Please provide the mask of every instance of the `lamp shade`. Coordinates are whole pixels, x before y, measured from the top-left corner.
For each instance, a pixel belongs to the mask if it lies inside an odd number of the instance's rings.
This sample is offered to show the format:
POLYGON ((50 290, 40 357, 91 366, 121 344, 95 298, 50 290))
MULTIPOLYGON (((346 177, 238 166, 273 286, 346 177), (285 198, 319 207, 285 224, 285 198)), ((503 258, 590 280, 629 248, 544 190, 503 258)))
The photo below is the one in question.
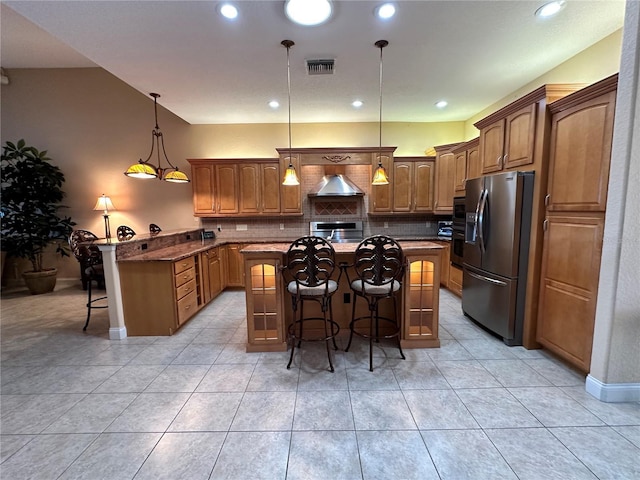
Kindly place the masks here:
POLYGON ((116 210, 110 198, 104 194, 99 197, 93 210, 98 211, 104 211, 106 215, 106 212, 116 210))
POLYGON ((168 182, 179 183, 189 183, 190 181, 186 175, 186 174, 178 170, 174 170, 165 174, 164 179, 164 180, 168 182))
POLYGON ((137 178, 144 178, 142 179, 151 178, 157 178, 157 173, 155 169, 149 164, 140 162, 141 163, 136 163, 130 166, 125 173, 125 175, 130 177, 137 178))
POLYGON ((295 186, 300 184, 299 180, 296 173, 295 167, 294 166, 290 164, 288 168, 286 169, 283 182, 283 185, 288 186, 295 186))
POLYGON ((376 169, 374 173, 373 182, 372 180, 372 185, 388 185, 389 183, 388 175, 385 168, 380 163, 376 169))

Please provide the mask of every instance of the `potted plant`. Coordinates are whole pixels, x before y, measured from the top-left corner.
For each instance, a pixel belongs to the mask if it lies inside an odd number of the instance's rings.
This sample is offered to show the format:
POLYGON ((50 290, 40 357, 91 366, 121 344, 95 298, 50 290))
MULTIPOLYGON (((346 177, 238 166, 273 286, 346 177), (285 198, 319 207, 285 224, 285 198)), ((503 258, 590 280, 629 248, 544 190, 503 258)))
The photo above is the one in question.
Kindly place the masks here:
POLYGON ((58 212, 63 207, 60 203, 64 197, 62 186, 65 178, 60 168, 50 163, 51 159, 46 156, 47 151, 38 151, 35 147, 27 146, 22 138, 17 144, 8 141, 3 147, 1 159, 1 184, 0 207, 2 249, 11 256, 29 259, 32 265, 32 271, 22 273, 27 286, 32 294, 46 293, 54 290, 57 272, 56 268, 45 268, 43 264, 43 255, 45 248, 56 241, 56 253, 69 257, 67 239, 75 223, 68 217, 60 216, 58 212))

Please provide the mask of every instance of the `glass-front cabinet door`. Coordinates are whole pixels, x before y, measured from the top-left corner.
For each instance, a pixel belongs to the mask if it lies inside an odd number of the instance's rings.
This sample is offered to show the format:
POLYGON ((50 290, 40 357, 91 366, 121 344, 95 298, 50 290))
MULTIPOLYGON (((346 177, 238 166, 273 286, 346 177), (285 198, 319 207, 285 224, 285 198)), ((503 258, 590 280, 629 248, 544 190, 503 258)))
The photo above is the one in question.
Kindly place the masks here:
POLYGON ((272 258, 268 259, 246 259, 245 268, 248 338, 247 351, 286 351, 286 344, 283 325, 283 318, 280 265, 280 259, 272 258))
POLYGON ((440 344, 438 336, 438 317, 439 285, 434 286, 434 279, 438 279, 440 266, 439 251, 431 256, 407 257, 408 263, 407 272, 405 276, 405 289, 404 304, 405 322, 403 335, 402 346, 408 348, 438 347, 440 344))

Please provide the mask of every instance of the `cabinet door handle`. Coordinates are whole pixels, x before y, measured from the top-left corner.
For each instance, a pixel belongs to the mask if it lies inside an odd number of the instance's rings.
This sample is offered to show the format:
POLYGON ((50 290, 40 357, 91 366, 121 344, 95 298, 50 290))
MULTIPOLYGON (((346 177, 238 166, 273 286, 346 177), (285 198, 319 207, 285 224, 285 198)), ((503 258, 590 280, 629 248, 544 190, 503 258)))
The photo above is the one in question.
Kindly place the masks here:
POLYGON ((502 161, 506 164, 508 158, 508 154, 506 154, 502 157, 502 161))
POLYGON ((545 206, 548 206, 550 202, 550 194, 547 194, 545 197, 544 202, 545 206))
POLYGON ((502 167, 502 156, 499 155, 497 158, 496 162, 498 166, 502 167))
POLYGON ((543 231, 547 231, 548 227, 548 219, 545 219, 543 223, 543 231))

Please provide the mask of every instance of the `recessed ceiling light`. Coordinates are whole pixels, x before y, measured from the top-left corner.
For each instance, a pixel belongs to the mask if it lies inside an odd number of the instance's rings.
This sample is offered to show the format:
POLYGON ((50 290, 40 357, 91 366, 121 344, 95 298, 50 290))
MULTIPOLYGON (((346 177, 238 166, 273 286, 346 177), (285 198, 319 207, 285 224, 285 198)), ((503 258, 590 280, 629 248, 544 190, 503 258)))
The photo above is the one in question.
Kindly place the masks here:
POLYGON ((269 107, 273 109, 277 109, 280 105, 278 101, 274 100, 273 100, 268 103, 269 107))
POLYGON ((238 15, 238 11, 237 9, 234 5, 227 3, 221 5, 219 10, 221 15, 228 19, 235 19, 238 15))
POLYGON ((376 8, 375 13, 378 18, 385 20, 390 18, 394 16, 396 12, 395 4, 391 3, 384 3, 376 8))
POLYGON ((362 107, 363 103, 361 100, 356 100, 352 102, 352 106, 356 108, 358 108, 362 107))
POLYGON ((437 102, 436 101, 435 106, 438 108, 445 108, 448 104, 448 102, 444 100, 441 100, 437 102))
POLYGON ((328 0, 285 0, 285 13, 288 18, 295 23, 305 26, 311 26, 318 25, 328 20, 332 13, 332 3, 328 0))
POLYGON ((556 14, 563 9, 566 3, 565 0, 554 0, 556 1, 549 2, 543 5, 535 11, 535 16, 542 18, 547 18, 552 16, 556 14))

